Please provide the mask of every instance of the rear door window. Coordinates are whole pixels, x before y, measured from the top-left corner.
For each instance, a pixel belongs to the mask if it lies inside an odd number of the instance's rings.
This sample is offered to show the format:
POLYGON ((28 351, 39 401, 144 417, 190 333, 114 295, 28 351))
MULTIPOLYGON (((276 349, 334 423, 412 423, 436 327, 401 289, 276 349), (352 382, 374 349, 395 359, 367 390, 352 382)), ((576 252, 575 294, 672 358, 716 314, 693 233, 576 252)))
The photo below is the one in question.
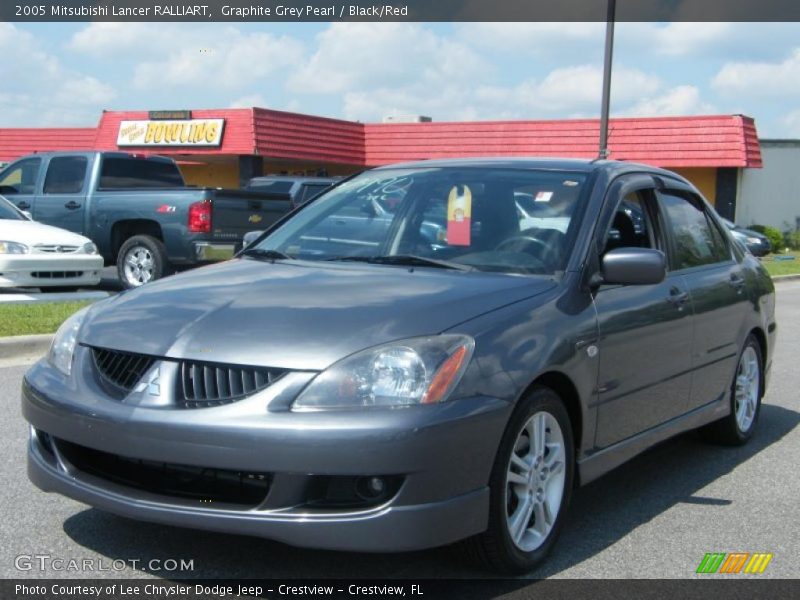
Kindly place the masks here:
POLYGON ((669 191, 658 194, 665 213, 673 242, 673 269, 678 270, 719 263, 730 259, 730 252, 721 235, 709 218, 700 199, 690 194, 669 191))
POLYGON ((49 163, 43 189, 43 194, 75 194, 80 193, 83 189, 86 173, 88 161, 85 156, 64 156, 52 158, 49 163))

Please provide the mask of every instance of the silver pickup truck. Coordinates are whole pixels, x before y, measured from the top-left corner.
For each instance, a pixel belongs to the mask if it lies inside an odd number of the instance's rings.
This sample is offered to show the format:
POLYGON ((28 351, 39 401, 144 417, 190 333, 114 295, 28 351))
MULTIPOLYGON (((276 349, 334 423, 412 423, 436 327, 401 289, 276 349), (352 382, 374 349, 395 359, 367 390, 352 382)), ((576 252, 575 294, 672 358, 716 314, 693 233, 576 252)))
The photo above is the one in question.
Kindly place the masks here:
POLYGON ((169 158, 116 152, 53 152, 26 156, 6 166, 0 173, 0 193, 22 210, 30 213, 36 221, 70 230, 89 237, 97 246, 107 264, 116 264, 122 284, 127 288, 137 287, 177 270, 231 257, 247 231, 266 228, 290 210, 291 203, 285 196, 268 192, 187 187, 176 163, 169 158))

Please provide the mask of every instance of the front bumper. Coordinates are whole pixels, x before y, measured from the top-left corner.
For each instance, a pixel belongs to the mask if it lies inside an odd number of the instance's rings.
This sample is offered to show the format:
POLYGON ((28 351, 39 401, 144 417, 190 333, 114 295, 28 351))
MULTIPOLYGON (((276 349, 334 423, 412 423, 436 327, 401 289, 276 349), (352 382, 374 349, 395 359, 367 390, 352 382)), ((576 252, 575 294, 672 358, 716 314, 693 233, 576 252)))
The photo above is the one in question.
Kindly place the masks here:
POLYGON ((103 257, 96 255, 67 253, 63 254, 33 253, 34 254, 6 255, 0 256, 0 287, 37 287, 60 286, 90 286, 97 285, 101 279, 101 271, 103 267, 103 257))
POLYGON ((404 551, 439 546, 482 532, 487 526, 489 497, 487 485, 497 447, 512 407, 507 402, 486 398, 464 399, 436 406, 402 409, 331 413, 270 412, 264 407, 304 385, 302 375, 234 404, 212 408, 171 410, 130 406, 97 394, 95 390, 64 384, 64 379, 41 361, 27 374, 22 391, 23 413, 34 429, 28 450, 28 470, 31 481, 43 490, 57 492, 102 509, 132 518, 174 525, 264 537, 299 546, 352 551, 404 551), (272 481, 266 496, 257 506, 214 505, 133 488, 80 470, 58 449, 62 441, 129 458, 211 468, 269 473, 272 481), (303 499, 311 481, 318 477, 371 476, 402 476, 402 485, 392 497, 377 505, 359 509, 309 506, 303 499), (56 441, 53 445, 41 440, 45 433, 56 441))

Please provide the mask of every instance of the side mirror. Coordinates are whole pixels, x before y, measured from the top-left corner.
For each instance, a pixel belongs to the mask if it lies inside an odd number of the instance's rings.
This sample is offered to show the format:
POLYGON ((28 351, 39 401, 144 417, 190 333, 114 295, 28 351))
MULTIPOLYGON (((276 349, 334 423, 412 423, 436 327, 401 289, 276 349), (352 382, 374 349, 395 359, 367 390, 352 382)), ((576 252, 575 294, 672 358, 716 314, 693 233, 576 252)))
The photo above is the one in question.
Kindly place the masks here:
POLYGON ((260 237, 263 231, 251 231, 244 234, 243 238, 243 242, 242 249, 247 248, 251 244, 259 237, 260 237))
POLYGON ((664 253, 658 250, 643 248, 627 248, 623 247, 608 251, 602 258, 601 268, 603 283, 625 285, 647 285, 661 283, 666 276, 666 259, 664 253))

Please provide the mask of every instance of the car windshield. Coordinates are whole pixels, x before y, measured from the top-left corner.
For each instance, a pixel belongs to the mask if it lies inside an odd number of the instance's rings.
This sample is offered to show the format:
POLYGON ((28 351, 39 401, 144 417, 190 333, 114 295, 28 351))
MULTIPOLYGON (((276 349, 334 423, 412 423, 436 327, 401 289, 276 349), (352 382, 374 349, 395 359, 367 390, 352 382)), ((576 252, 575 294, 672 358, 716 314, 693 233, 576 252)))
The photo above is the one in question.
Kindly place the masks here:
POLYGON ((0 220, 26 220, 24 216, 8 201, 4 198, 0 197, 0 220))
POLYGON ((252 257, 281 255, 289 259, 328 261, 359 261, 389 264, 550 275, 565 268, 584 200, 585 174, 566 171, 463 167, 432 167, 412 169, 382 169, 364 173, 337 186, 299 212, 250 250, 252 257))

